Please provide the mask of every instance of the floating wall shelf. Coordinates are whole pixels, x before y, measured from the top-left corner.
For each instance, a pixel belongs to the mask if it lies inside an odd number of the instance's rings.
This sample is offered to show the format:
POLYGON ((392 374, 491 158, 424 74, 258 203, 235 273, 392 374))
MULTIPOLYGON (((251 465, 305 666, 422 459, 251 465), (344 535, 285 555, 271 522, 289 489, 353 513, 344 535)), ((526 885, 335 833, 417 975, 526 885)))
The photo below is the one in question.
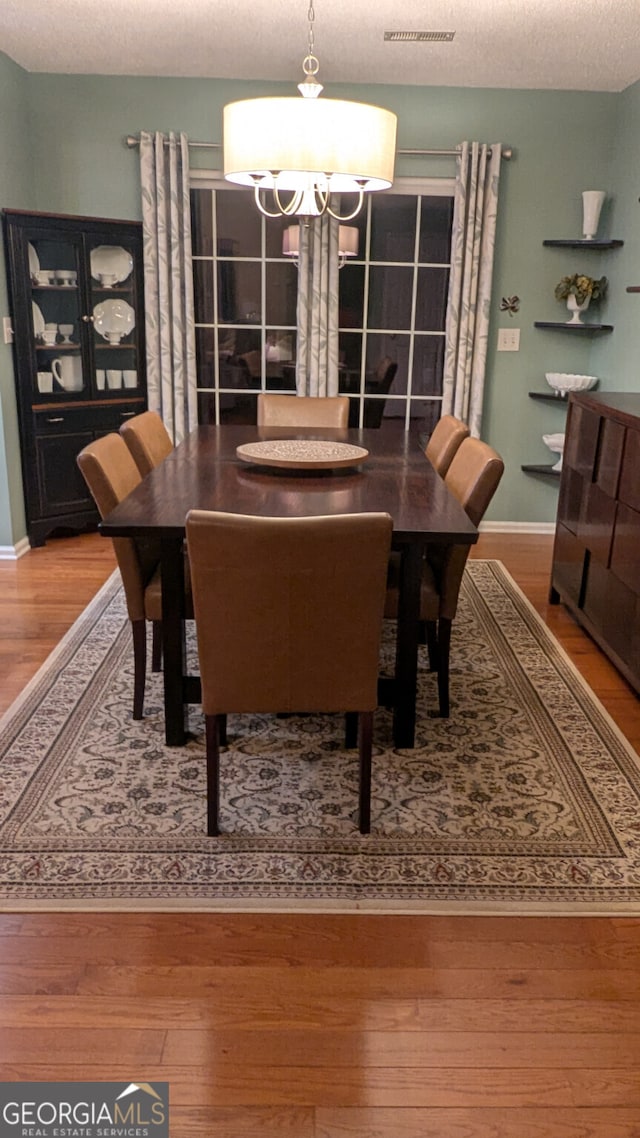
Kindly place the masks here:
MULTIPOLYGON (((568 249, 597 251, 612 250, 623 246, 624 241, 616 239, 569 239, 543 239, 543 246, 568 249)), ((613 331, 613 325, 593 323, 582 323, 570 321, 534 321, 534 327, 548 330, 569 332, 575 335, 589 336, 613 331)), ((523 472, 530 474, 559 480, 561 472, 546 464, 525 464, 520 467, 523 472)), ((550 392, 528 392, 531 399, 553 403, 567 407, 569 397, 550 392)), ((640 287, 631 286, 627 291, 640 291, 640 287)))
POLYGON ((521 466, 521 471, 528 473, 540 475, 549 476, 555 479, 559 479, 561 472, 554 470, 552 465, 542 464, 527 464, 521 466))
POLYGON ((546 401, 566 407, 568 403, 568 400, 566 396, 555 395, 550 392, 530 392, 528 394, 531 399, 546 401))
POLYGON ((601 324, 583 324, 567 322, 559 322, 535 321, 533 327, 556 330, 563 330, 575 334, 590 334, 604 332, 612 332, 614 326, 601 324))
POLYGON ((547 239, 543 241, 543 246, 583 249, 587 249, 606 250, 621 247, 625 243, 621 240, 611 239, 594 239, 590 240, 584 239, 547 239))

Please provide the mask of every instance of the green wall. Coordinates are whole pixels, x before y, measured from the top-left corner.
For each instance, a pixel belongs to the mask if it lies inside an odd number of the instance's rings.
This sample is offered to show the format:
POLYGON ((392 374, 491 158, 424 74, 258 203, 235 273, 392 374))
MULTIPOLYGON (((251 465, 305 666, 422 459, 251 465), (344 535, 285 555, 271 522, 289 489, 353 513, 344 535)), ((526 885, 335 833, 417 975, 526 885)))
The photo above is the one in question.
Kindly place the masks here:
MULTIPOLYGON (((624 293, 624 285, 635 280, 640 223, 637 211, 638 158, 631 145, 640 121, 640 84, 622 94, 334 85, 325 94, 376 102, 399 114, 399 148, 450 148, 465 137, 499 141, 514 148, 514 160, 503 162, 483 436, 504 455, 507 471, 488 517, 501 521, 550 522, 555 518, 558 484, 522 474, 520 463, 552 461, 541 434, 564 429, 564 408, 530 400, 527 391, 545 389, 544 371, 587 371, 598 366, 602 390, 634 386, 634 320, 640 300, 624 293), (606 272, 612 281, 610 297, 598 313, 617 326, 607 344, 533 329, 535 319, 564 320, 565 312, 552 295, 559 276, 584 268, 596 275, 606 272), (614 260, 592 252, 578 263, 573 252, 542 249, 543 238, 581 236, 581 190, 596 187, 610 191, 601 226, 627 243, 614 260), (520 353, 495 353, 497 327, 521 327, 520 353), (498 311, 501 296, 515 294, 521 297, 521 311, 514 319, 498 311)), ((128 150, 122 139, 141 130, 184 130, 193 139, 221 142, 223 105, 233 99, 266 93, 292 94, 294 81, 280 84, 178 79, 27 75, 0 55, 0 82, 6 71, 10 114, 5 114, 3 84, 0 111, 0 168, 9 150, 18 147, 23 176, 7 183, 0 174, 1 206, 126 218, 140 217, 137 151, 128 150), (32 160, 38 175, 31 190, 26 173, 32 160)), ((412 159, 398 159, 396 174, 452 174, 455 166, 450 158, 412 159)), ((0 497, 0 544, 23 533, 22 506, 11 475, 12 522, 0 497)), ((11 402, 6 461, 15 468, 14 406, 11 402)), ((216 164, 211 152, 195 150, 194 165, 216 164)), ((8 386, 10 365, 4 348, 2 382, 8 386)))
POLYGON ((625 240, 624 248, 607 255, 602 267, 609 280, 607 311, 609 320, 615 327, 614 333, 595 342, 592 357, 593 373, 606 377, 605 389, 640 391, 640 295, 625 292, 628 285, 640 286, 640 148, 638 141, 640 126, 640 81, 619 95, 609 180, 598 187, 612 191, 610 236, 625 240))
MULTIPOLYGON (((34 208, 33 181, 30 175, 30 130, 28 110, 28 77, 25 72, 0 52, 0 204, 19 203, 23 209, 34 208)), ((25 528, 16 407, 11 346, 0 342, 0 546, 13 545, 25 534, 25 528)), ((0 315, 8 314, 9 309, 4 262, 4 250, 0 248, 0 315)))

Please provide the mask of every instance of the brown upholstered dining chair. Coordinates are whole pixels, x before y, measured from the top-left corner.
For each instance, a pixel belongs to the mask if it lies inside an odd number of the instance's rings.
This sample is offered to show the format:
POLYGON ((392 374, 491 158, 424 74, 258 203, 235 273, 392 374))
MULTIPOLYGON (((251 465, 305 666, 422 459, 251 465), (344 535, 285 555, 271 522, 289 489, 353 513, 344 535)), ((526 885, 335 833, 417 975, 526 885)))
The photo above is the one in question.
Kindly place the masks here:
POLYGON ((463 440, 469 436, 469 428, 463 421, 451 415, 445 415, 440 418, 426 444, 425 449, 425 455, 440 476, 445 476, 458 449, 463 440))
POLYGON ((360 776, 359 799, 359 826, 361 833, 369 833, 373 711, 376 707, 380 640, 392 527, 390 516, 380 513, 291 518, 260 517, 192 510, 187 516, 186 526, 206 730, 208 835, 219 834, 219 734, 227 713, 288 712, 341 712, 358 715, 360 776))
POLYGON ((147 411, 125 421, 120 428, 120 432, 138 468, 143 478, 166 457, 173 450, 173 442, 159 414, 152 411, 147 411))
MULTIPOLYGON (((452 624, 456 614, 460 588, 467 559, 470 549, 469 545, 453 544, 445 546, 432 545, 427 551, 423 563, 421 590, 421 619, 424 623, 431 669, 437 671, 439 710, 440 717, 448 717, 450 709, 449 679, 450 648, 452 624)), ((461 443, 452 461, 444 481, 463 507, 475 526, 479 524, 499 484, 504 468, 503 460, 489 445, 470 436, 461 443)), ((385 618, 397 618, 399 559, 394 554, 390 563, 385 618)))
MULTIPOLYGON (((371 395, 384 396, 388 395, 397 371, 398 363, 386 355, 378 364, 371 378, 367 379, 365 386, 365 395, 371 395)), ((387 402, 386 398, 365 399, 363 425, 368 428, 377 428, 381 426, 384 410, 387 402)))
POLYGON ((344 428, 348 427, 349 401, 346 396, 320 397, 302 396, 260 393, 257 400, 257 422, 259 426, 321 427, 344 428))
POLYGON ((262 374, 262 354, 260 350, 254 349, 243 354, 236 358, 245 366, 251 379, 256 379, 260 381, 262 374))
MULTIPOLYGON (((134 653, 134 686, 133 719, 142 719, 146 673, 146 621, 153 621, 153 670, 160 670, 161 647, 160 638, 162 613, 159 550, 149 543, 138 542, 128 538, 113 538, 113 545, 124 588, 128 614, 132 630, 134 653)), ((77 462, 101 516, 105 517, 141 482, 141 475, 123 439, 119 434, 112 433, 91 442, 77 455, 77 462)), ((193 616, 188 595, 185 600, 187 614, 193 616)))

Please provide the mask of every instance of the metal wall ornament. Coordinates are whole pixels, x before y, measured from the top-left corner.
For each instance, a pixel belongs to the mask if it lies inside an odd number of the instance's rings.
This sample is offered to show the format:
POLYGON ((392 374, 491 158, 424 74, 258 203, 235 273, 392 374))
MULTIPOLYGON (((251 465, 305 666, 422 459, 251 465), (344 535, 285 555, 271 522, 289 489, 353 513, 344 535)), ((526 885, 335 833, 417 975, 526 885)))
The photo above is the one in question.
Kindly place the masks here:
POLYGON ((504 312, 508 312, 509 316, 512 316, 519 312, 520 306, 520 298, 516 295, 513 296, 501 298, 500 306, 500 310, 504 312))

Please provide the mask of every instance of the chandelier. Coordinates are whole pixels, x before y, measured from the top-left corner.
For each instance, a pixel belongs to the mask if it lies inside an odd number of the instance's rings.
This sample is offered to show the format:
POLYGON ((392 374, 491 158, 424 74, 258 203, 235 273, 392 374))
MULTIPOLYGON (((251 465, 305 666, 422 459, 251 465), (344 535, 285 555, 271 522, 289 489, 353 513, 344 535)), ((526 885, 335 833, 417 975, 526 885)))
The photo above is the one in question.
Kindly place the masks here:
POLYGON ((348 101, 318 98, 323 88, 317 80, 319 62, 314 53, 313 27, 315 16, 312 0, 308 10, 309 31, 308 52, 303 61, 304 81, 297 85, 302 97, 269 97, 238 101, 225 106, 223 114, 223 141, 224 177, 231 182, 253 187, 256 205, 265 216, 318 216, 326 212, 341 221, 349 221, 361 210, 365 193, 385 189, 392 185, 396 143, 397 115, 380 107, 348 101), (342 194, 356 194, 355 208, 340 213, 342 194), (265 194, 272 194, 267 204, 265 194))

